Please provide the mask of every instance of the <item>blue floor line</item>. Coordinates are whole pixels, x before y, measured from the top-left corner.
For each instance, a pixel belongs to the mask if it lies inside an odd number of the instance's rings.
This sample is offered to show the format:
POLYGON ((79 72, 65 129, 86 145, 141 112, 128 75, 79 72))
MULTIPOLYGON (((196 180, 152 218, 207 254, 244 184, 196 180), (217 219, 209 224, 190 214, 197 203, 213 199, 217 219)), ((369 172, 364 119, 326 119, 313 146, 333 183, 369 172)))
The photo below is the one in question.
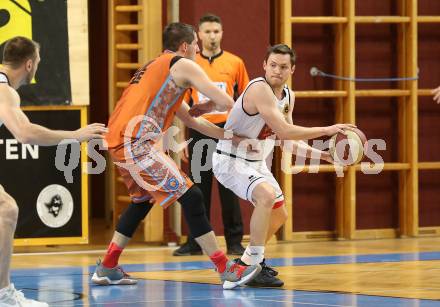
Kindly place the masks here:
MULTIPOLYGON (((392 262, 409 261, 421 261, 440 260, 440 252, 421 252, 419 253, 403 253, 381 254, 350 255, 332 256, 303 257, 283 258, 274 258, 266 260, 269 265, 278 267, 287 266, 299 266, 318 265, 341 264, 364 263, 392 262)), ((189 270, 212 269, 214 265, 209 261, 190 261, 186 262, 170 262, 160 263, 138 264, 122 264, 125 270, 129 272, 144 272, 189 270)), ((13 275, 17 277, 24 276, 40 276, 53 274, 56 271, 58 275, 62 269, 62 275, 81 274, 81 267, 68 267, 64 268, 40 268, 37 273, 34 269, 13 269, 13 275)), ((95 266, 89 266, 89 271, 93 273, 95 266)))
POLYGON ((141 280, 137 286, 121 286, 105 287, 92 285, 86 281, 85 285, 82 278, 77 276, 61 279, 55 276, 25 280, 16 283, 16 287, 22 289, 27 297, 37 299, 51 303, 51 306, 131 306, 204 306, 243 306, 247 307, 254 306, 339 306, 344 307, 348 306, 367 307, 375 306, 392 307, 410 306, 427 307, 439 306, 439 301, 423 299, 398 298, 336 292, 270 289, 242 288, 230 291, 223 291, 219 285, 152 280, 141 280))
MULTIPOLYGON (((129 286, 117 286, 105 287, 93 285, 90 281, 89 276, 94 270, 94 266, 74 267, 22 269, 13 269, 11 279, 17 289, 21 289, 27 297, 49 302, 51 306, 61 307, 66 306, 127 306, 131 307, 154 306, 205 307, 228 306, 258 307, 271 306, 320 307, 324 306, 343 307, 369 307, 373 306, 390 307, 431 307, 440 306, 439 300, 401 298, 338 292, 273 289, 243 288, 231 291, 223 291, 220 285, 186 282, 141 279, 137 285, 129 286)), ((363 263, 440 260, 440 252, 423 252, 419 253, 404 253, 310 257, 276 258, 268 260, 271 265, 278 266, 298 266, 336 264, 363 263)), ((195 270, 212 268, 212 264, 208 261, 192 261, 180 263, 144 264, 130 264, 123 266, 130 271, 147 272, 173 270, 195 270)))

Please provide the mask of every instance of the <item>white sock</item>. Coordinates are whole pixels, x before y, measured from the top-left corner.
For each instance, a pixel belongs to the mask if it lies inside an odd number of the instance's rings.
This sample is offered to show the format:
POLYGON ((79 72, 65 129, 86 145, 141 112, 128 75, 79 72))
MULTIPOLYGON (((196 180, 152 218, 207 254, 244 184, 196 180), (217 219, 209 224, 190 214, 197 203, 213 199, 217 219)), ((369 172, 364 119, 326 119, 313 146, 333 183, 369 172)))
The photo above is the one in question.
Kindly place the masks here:
POLYGON ((264 258, 264 246, 247 246, 247 247, 241 258, 242 261, 248 265, 253 265, 258 264, 262 262, 264 258))
POLYGON ((10 285, 9 285, 5 287, 0 289, 0 296, 7 292, 8 292, 9 288, 10 290, 10 285))

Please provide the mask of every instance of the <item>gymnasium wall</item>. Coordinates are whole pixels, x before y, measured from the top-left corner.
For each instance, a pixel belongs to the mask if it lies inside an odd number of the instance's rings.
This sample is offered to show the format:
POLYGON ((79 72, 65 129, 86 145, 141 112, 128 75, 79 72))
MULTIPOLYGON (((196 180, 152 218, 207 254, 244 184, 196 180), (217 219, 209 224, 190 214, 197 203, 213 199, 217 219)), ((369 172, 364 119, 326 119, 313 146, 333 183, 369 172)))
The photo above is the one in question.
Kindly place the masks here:
POLYGON ((251 79, 262 75, 262 62, 267 48, 270 43, 270 1, 260 0, 226 1, 195 0, 180 1, 180 21, 197 26, 199 18, 206 13, 212 13, 222 17, 224 33, 222 44, 222 48, 239 56, 243 59, 247 68, 251 79))
MULTIPOLYGON (((334 47, 335 49, 335 25, 293 24, 292 29, 292 39, 298 55, 297 67, 293 80, 293 89, 298 90, 333 90, 337 88, 333 80, 321 78, 312 78, 308 72, 313 65, 328 73, 334 73, 335 69, 334 47)), ((386 171, 374 176, 357 173, 356 202, 356 229, 399 228, 398 201, 398 171, 386 171)), ((334 198, 335 174, 294 174, 294 200, 293 231, 302 231, 335 230, 335 216, 334 198)), ((398 75, 397 41, 399 25, 387 24, 357 24, 356 29, 356 77, 393 77, 398 75)), ((368 138, 380 138, 386 140, 387 150, 381 153, 385 162, 398 162, 398 119, 397 114, 398 98, 358 97, 356 101, 356 123, 366 134, 368 138)), ((419 49, 418 60, 420 72, 419 88, 433 88, 440 85, 440 40, 440 28, 435 24, 419 24, 419 49)), ((432 97, 419 96, 419 162, 440 161, 440 107, 432 101, 432 97)), ((420 196, 419 207, 420 226, 440 226, 439 193, 440 171, 419 171, 420 196)), ((327 125, 333 122, 335 111, 334 99, 297 99, 293 117, 295 123, 303 125, 327 125)), ((316 1, 294 0, 292 4, 292 16, 334 16, 333 1, 316 1)), ((398 1, 356 1, 356 15, 375 16, 398 16, 398 1)), ((440 15, 440 2, 421 0, 418 5, 419 15, 440 15)), ((355 89, 398 89, 398 82, 378 82, 364 83, 358 82, 355 89)))
MULTIPOLYGON (((301 24, 292 26, 293 49, 297 52, 297 60, 295 72, 292 78, 292 89, 297 90, 329 90, 335 88, 335 83, 329 79, 321 79, 312 78, 309 73, 311 67, 315 66, 324 71, 334 71, 334 47, 335 35, 331 25, 315 25, 301 24)), ((335 194, 335 177, 333 173, 306 174, 301 173, 293 176, 293 231, 332 230, 335 226, 335 194)), ((295 124, 306 126, 325 126, 333 123, 335 114, 333 99, 314 99, 296 99, 293 114, 293 120, 295 124)), ((296 16, 333 16, 333 6, 332 1, 293 1, 292 14, 296 16)))
MULTIPOLYGON (((418 39, 419 54, 418 59, 420 73, 419 88, 433 88, 440 85, 440 27, 436 24, 419 24, 418 39)), ((433 103, 432 97, 419 97, 419 161, 440 161, 440 105, 433 103)), ((419 198, 419 225, 427 227, 440 225, 440 196, 439 192, 440 182, 440 171, 430 171, 424 170, 419 172, 419 186, 421 187, 419 198)), ((440 15, 440 1, 419 0, 419 15, 440 15)))

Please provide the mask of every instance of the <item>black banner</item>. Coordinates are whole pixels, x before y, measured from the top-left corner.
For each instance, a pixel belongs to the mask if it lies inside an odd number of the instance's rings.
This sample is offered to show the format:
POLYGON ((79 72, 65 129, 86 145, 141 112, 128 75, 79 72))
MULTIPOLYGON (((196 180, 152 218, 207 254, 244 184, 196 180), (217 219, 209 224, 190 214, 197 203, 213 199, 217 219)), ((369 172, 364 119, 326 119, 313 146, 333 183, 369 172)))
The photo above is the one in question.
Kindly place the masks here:
POLYGON ((71 103, 71 91, 69 65, 68 32, 67 11, 67 0, 0 0, 0 58, 2 58, 4 43, 9 39, 16 36, 25 36, 38 42, 41 46, 40 54, 41 60, 35 79, 35 83, 26 86, 22 86, 18 91, 22 101, 22 105, 65 105, 71 103))
MULTIPOLYGON (((16 201, 19 207, 19 218, 15 238, 76 237, 82 237, 81 163, 73 172, 73 183, 69 185, 64 177, 64 173, 55 168, 56 147, 44 147, 19 144, 3 125, 0 129, 0 183, 4 188, 16 201)), ((54 129, 73 130, 80 128, 80 110, 57 110, 55 111, 29 111, 25 112, 32 122, 54 129)))

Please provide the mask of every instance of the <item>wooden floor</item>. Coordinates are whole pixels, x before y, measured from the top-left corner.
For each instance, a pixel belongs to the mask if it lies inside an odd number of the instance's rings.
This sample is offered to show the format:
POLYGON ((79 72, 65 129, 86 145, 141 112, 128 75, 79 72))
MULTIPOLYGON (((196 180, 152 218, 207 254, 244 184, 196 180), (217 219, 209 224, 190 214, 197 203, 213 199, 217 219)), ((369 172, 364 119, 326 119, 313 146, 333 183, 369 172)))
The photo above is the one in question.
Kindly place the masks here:
POLYGON ((281 279, 286 282, 282 290, 245 288, 225 294, 221 289, 217 275, 212 269, 212 265, 205 256, 176 257, 171 256, 173 248, 165 247, 148 247, 144 245, 136 244, 125 251, 121 260, 125 269, 142 281, 134 288, 130 286, 97 287, 89 284, 89 275, 93 273, 95 261, 103 254, 104 250, 79 250, 67 253, 65 247, 52 248, 51 252, 43 251, 34 254, 29 248, 14 255, 12 261, 13 270, 12 279, 18 288, 28 289, 27 295, 43 298, 57 306, 97 306, 123 298, 121 304, 129 303, 133 306, 166 306, 185 296, 196 297, 182 305, 195 306, 219 306, 220 301, 231 306, 237 302, 244 306, 276 306, 280 305, 313 306, 440 306, 440 238, 408 239, 290 243, 270 244, 266 251, 268 262, 279 270, 281 279), (61 278, 63 287, 54 292, 45 281, 49 280, 55 285, 57 278, 61 278), (133 296, 126 297, 132 291, 133 296), (144 293, 151 293, 147 298, 144 293))

